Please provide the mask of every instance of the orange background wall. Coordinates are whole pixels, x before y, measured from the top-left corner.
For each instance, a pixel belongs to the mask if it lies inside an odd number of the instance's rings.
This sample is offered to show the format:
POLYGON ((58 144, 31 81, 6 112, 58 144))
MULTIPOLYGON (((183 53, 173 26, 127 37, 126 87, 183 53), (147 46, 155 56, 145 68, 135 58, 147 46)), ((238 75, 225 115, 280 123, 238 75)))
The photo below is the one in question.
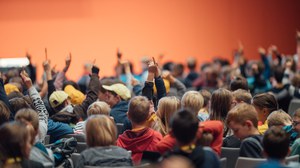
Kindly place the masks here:
POLYGON ((211 60, 215 55, 232 59, 232 52, 237 46, 237 41, 241 40, 244 44, 247 57, 257 58, 257 46, 267 47, 271 44, 276 44, 282 52, 291 54, 296 52, 295 31, 300 28, 300 0, 294 0, 161 0, 0 0, 0 57, 19 57, 24 56, 27 50, 33 57, 33 61, 38 67, 40 77, 42 70, 41 64, 44 58, 44 48, 48 47, 48 56, 52 61, 52 65, 57 64, 57 69, 62 69, 64 65, 64 59, 71 50, 74 59, 67 75, 72 79, 77 80, 82 72, 82 65, 86 62, 96 59, 96 63, 101 67, 101 75, 112 75, 116 59, 116 48, 119 47, 124 54, 124 58, 134 61, 137 72, 140 67, 138 63, 141 56, 147 55, 157 57, 160 53, 165 55, 164 61, 185 61, 187 56, 196 56, 200 62, 211 60))

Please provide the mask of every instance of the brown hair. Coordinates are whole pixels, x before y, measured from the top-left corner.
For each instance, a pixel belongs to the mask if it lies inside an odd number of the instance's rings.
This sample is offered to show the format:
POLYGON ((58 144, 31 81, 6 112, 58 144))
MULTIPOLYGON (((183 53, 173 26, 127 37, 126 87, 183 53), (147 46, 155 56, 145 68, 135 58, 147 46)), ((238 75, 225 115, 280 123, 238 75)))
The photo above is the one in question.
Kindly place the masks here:
POLYGON ((0 161, 5 162, 7 159, 12 158, 16 159, 18 157, 22 158, 26 158, 30 157, 25 155, 27 155, 25 151, 29 136, 30 136, 27 129, 25 124, 20 122, 14 122, 16 121, 8 123, 3 124, 0 128, 0 134, 3 138, 0 138, 0 152, 1 150, 0 157, 0 161))
POLYGON ((9 100, 10 104, 12 109, 16 112, 23 108, 30 108, 34 109, 32 105, 31 99, 29 97, 25 96, 21 97, 16 97, 9 100))
POLYGON ((158 105, 158 109, 156 113, 158 117, 159 117, 161 121, 160 126, 161 124, 161 128, 159 131, 163 134, 161 135, 165 135, 169 133, 169 125, 171 118, 176 111, 180 109, 180 103, 179 99, 174 96, 170 96, 172 97, 164 97, 160 99, 158 105))
POLYGON ((128 111, 128 115, 131 122, 138 124, 141 124, 148 120, 150 107, 150 102, 146 97, 142 96, 137 96, 133 98, 132 98, 129 103, 128 111))
POLYGON ((10 114, 10 110, 9 109, 4 102, 0 100, 0 125, 1 125, 6 122, 9 121, 10 114))
POLYGON ((219 88, 213 92, 211 99, 210 110, 210 119, 213 120, 217 120, 224 121, 226 117, 228 112, 231 108, 232 98, 233 100, 232 93, 228 90, 223 88, 219 88))
POLYGON ((258 94, 253 97, 252 102, 253 105, 261 109, 266 108, 268 111, 270 113, 276 110, 278 110, 278 103, 274 95, 270 93, 261 93, 263 94, 258 94))
POLYGON ((28 122, 33 126, 34 130, 34 134, 32 138, 32 142, 31 142, 33 145, 35 138, 35 136, 38 134, 39 130, 39 118, 37 112, 34 110, 29 108, 26 108, 22 109, 18 111, 17 112, 15 116, 15 120, 18 121, 25 122, 23 123, 28 123, 28 122))
POLYGON ((181 106, 182 108, 186 108, 190 109, 196 116, 198 114, 199 110, 203 107, 204 101, 203 97, 199 92, 195 91, 190 91, 186 92, 183 96, 181 100, 181 106))
POLYGON ((115 145, 117 138, 117 131, 116 127, 114 123, 108 116, 104 115, 95 115, 88 118, 85 129, 86 129, 86 137, 87 145, 90 147, 104 146, 115 145))
POLYGON ((210 101, 212 94, 207 90, 203 89, 199 91, 202 96, 204 100, 204 101, 203 107, 207 107, 205 106, 209 105, 209 101, 210 101))
POLYGON ((110 114, 111 109, 107 103, 101 101, 97 101, 93 103, 88 107, 87 114, 88 116, 100 114, 107 115, 109 116, 110 114))
POLYGON ((226 124, 229 125, 229 123, 233 121, 236 123, 242 124, 242 125, 248 120, 250 120, 253 124, 256 129, 258 125, 258 116, 256 111, 254 107, 251 105, 245 103, 241 103, 237 105, 228 112, 226 120, 226 124))
POLYGON ((233 94, 233 97, 238 103, 243 102, 250 104, 251 104, 252 97, 251 93, 247 91, 242 89, 237 89, 239 90, 235 90, 232 94, 233 94))

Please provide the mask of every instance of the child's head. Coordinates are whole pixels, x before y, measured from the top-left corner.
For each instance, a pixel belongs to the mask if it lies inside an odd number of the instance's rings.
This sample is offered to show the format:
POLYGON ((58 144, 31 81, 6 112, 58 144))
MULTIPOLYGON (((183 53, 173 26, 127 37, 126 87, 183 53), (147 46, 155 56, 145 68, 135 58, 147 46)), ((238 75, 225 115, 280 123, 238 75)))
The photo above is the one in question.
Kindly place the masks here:
POLYGON ((31 139, 31 144, 34 144, 35 138, 38 135, 39 131, 39 118, 37 112, 34 110, 29 108, 25 108, 18 111, 17 112, 15 116, 15 120, 18 121, 28 124, 32 125, 33 129, 33 131, 31 133, 32 138, 31 139))
POLYGON ((196 116, 201 108, 203 107, 204 101, 203 97, 199 92, 195 91, 190 91, 186 92, 183 96, 181 100, 181 107, 183 108, 187 108, 191 110, 195 115, 196 116))
POLYGON ((208 107, 212 94, 207 90, 203 89, 199 91, 203 98, 204 98, 204 102, 203 107, 208 107))
POLYGON ((0 138, 0 152, 1 150, 0 156, 0 160, 5 162, 7 159, 12 158, 16 159, 19 158, 28 158, 29 156, 30 151, 31 147, 30 140, 31 138, 25 124, 20 122, 10 122, 2 125, 1 125, 0 129, 0 133, 2 138, 0 138))
POLYGON ((180 145, 187 145, 191 143, 195 140, 197 131, 198 129, 198 125, 199 121, 196 116, 192 112, 187 109, 183 109, 175 113, 171 120, 171 123, 172 133, 180 145))
POLYGON ((255 108, 258 114, 258 120, 264 123, 271 112, 278 110, 278 104, 276 99, 274 95, 270 93, 261 93, 263 94, 258 94, 254 96, 252 100, 252 104, 255 108))
POLYGON ((166 129, 166 133, 170 132, 169 131, 169 125, 171 117, 173 116, 176 111, 180 109, 180 103, 179 99, 174 96, 170 96, 172 97, 164 97, 159 100, 157 112, 156 113, 159 118, 160 118, 166 129))
POLYGON ((289 149, 290 139, 288 134, 281 128, 275 127, 271 127, 273 128, 269 128, 265 133, 263 139, 263 145, 264 151, 267 156, 267 158, 273 159, 280 160, 284 159, 288 154, 289 153, 289 149))
POLYGON ((292 122, 293 128, 294 130, 300 133, 300 108, 298 108, 295 112, 293 116, 292 122))
POLYGON ((242 102, 246 103, 251 104, 252 97, 251 93, 247 91, 242 89, 237 89, 239 90, 235 90, 232 94, 233 94, 233 101, 237 103, 241 103, 242 102))
POLYGON ((268 117, 267 119, 268 123, 268 126, 269 128, 273 126, 277 126, 282 127, 287 125, 291 125, 292 124, 292 120, 290 116, 284 111, 280 109, 280 110, 273 111, 268 117))
POLYGON ((246 79, 242 76, 237 76, 235 77, 234 77, 230 84, 230 90, 233 91, 240 89, 247 90, 247 91, 249 90, 248 85, 248 83, 246 79))
POLYGON ((100 114, 107 115, 109 116, 110 115, 110 111, 111 109, 107 103, 101 101, 97 101, 93 103, 88 107, 87 114, 88 116, 100 114))
POLYGON ((114 122, 108 117, 110 116, 102 115, 93 115, 88 118, 85 128, 86 134, 86 138, 87 144, 89 147, 106 146, 115 145, 117 138, 117 130, 114 122))
POLYGON ((221 121, 225 120, 226 117, 228 112, 231 108, 232 102, 233 96, 232 98, 232 93, 228 90, 223 88, 219 88, 219 89, 214 91, 211 98, 210 107, 210 119, 213 120, 221 120, 221 121))
POLYGON ((133 98, 132 98, 129 103, 128 112, 128 118, 132 123, 142 125, 145 123, 150 115, 149 110, 150 112, 150 102, 146 97, 142 96, 137 96, 133 98))
POLYGON ((229 111, 226 119, 226 123, 228 126, 228 127, 232 129, 235 136, 240 139, 243 139, 251 135, 254 130, 257 130, 258 122, 257 112, 256 112, 254 107, 251 105, 245 103, 241 103, 237 105, 229 111))
POLYGON ((9 109, 3 101, 0 101, 0 125, 1 125, 6 122, 9 121, 10 111, 9 109))

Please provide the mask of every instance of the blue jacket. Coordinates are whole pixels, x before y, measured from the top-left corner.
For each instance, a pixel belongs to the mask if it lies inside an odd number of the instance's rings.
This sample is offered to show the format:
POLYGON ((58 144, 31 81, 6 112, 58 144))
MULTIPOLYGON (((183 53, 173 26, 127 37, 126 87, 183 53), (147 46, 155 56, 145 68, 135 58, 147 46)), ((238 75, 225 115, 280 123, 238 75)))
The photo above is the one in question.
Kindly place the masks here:
POLYGON ((126 101, 120 101, 120 102, 116 104, 116 105, 111 108, 111 110, 110 114, 114 119, 115 123, 122 123, 124 124, 123 128, 123 132, 124 131, 128 129, 131 129, 132 128, 131 123, 128 119, 127 114, 126 114, 128 110, 128 102, 126 101))
POLYGON ((74 133, 72 128, 67 124, 60 122, 55 122, 51 119, 48 119, 48 130, 47 135, 50 135, 50 143, 52 143, 56 141, 62 137, 63 136, 68 134, 72 134, 74 133))

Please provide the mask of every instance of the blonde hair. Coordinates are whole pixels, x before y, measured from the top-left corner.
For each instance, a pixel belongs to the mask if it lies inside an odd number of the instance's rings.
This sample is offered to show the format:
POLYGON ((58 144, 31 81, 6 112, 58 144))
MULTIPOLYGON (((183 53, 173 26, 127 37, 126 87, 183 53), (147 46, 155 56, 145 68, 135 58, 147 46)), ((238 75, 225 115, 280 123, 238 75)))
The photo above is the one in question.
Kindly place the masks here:
POLYGON ((93 103, 88 107, 87 114, 88 116, 100 114, 107 115, 109 116, 110 114, 111 109, 109 105, 106 103, 101 101, 97 101, 93 103))
POLYGON ((187 92, 186 92, 183 96, 181 100, 181 104, 182 108, 187 108, 191 110, 195 115, 197 115, 199 111, 203 106, 204 102, 204 98, 203 97, 199 92, 195 91, 189 91, 187 92))
POLYGON ((282 126, 291 125, 292 123, 292 118, 284 111, 280 109, 281 110, 274 111, 269 115, 267 119, 268 123, 268 127, 270 128, 272 126, 282 126))
POLYGON ((117 130, 114 122, 108 116, 104 115, 93 115, 88 118, 85 129, 86 129, 86 141, 88 146, 91 147, 104 146, 115 145, 117 138, 117 130))
POLYGON ((245 103, 241 103, 237 105, 228 112, 226 120, 226 124, 229 125, 229 123, 233 121, 234 122, 242 125, 248 120, 250 120, 256 129, 258 125, 258 116, 256 111, 254 107, 251 105, 245 103))
POLYGON ((160 119, 160 125, 161 125, 159 130, 163 136, 169 133, 169 126, 170 120, 173 115, 176 111, 180 109, 180 103, 179 99, 174 96, 170 96, 172 97, 164 97, 160 99, 158 105, 158 109, 156 113, 157 115, 160 119))
POLYGON ((242 89, 237 89, 239 90, 234 90, 236 91, 232 92, 233 97, 238 103, 243 102, 250 104, 251 104, 252 97, 251 93, 247 91, 242 89))

